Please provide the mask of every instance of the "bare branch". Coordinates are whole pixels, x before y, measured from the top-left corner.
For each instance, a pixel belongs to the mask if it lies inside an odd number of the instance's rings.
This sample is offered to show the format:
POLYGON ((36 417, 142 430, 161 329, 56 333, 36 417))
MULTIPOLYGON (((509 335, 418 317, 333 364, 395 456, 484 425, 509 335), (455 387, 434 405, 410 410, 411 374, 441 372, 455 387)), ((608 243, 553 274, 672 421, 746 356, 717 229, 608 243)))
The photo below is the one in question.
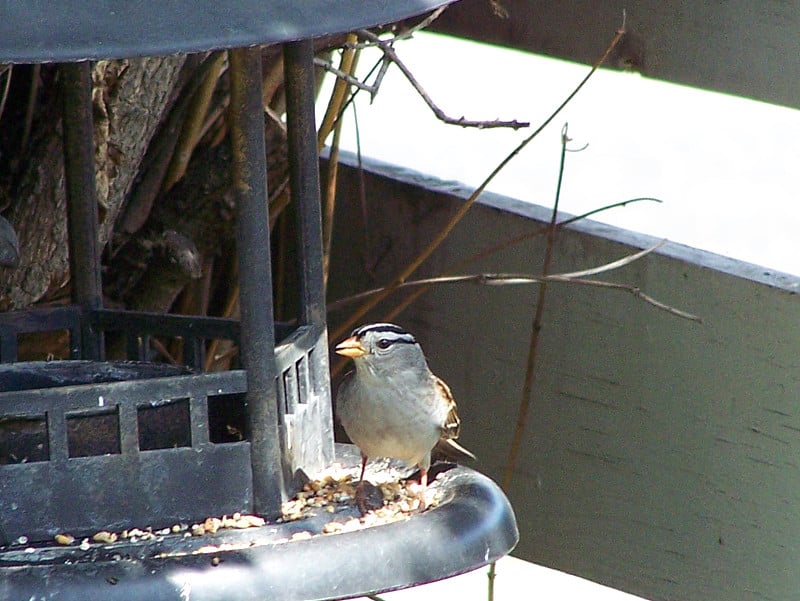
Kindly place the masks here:
POLYGON ((353 76, 335 67, 329 62, 324 59, 315 56, 314 60, 314 64, 333 74, 338 78, 349 84, 354 86, 367 92, 372 96, 377 93, 377 84, 372 86, 364 83, 356 77, 353 76))
POLYGON ((372 86, 374 90, 370 95, 370 102, 373 102, 379 88, 388 69, 391 64, 391 60, 385 55, 380 62, 380 68, 375 78, 374 82, 372 86))
POLYGON ((560 274, 561 278, 578 278, 590 275, 594 275, 614 270, 629 264, 653 252, 665 244, 667 240, 662 240, 653 246, 631 255, 626 256, 621 259, 601 266, 585 270, 568 273, 560 274))
POLYGON ((592 280, 570 277, 559 274, 544 276, 538 276, 527 274, 499 273, 480 273, 463 275, 443 276, 407 281, 395 286, 386 286, 373 289, 330 303, 327 308, 329 312, 338 310, 352 303, 386 291, 427 286, 435 284, 452 284, 469 283, 488 286, 525 285, 548 283, 567 283, 625 291, 659 309, 679 317, 702 323, 702 318, 690 313, 670 306, 643 292, 639 287, 627 284, 597 280, 592 280))
POLYGON ((618 283, 594 280, 588 280, 572 278, 566 278, 562 276, 555 275, 548 278, 550 281, 557 282, 570 283, 625 291, 655 307, 678 317, 701 323, 703 322, 702 318, 693 314, 673 307, 655 299, 651 296, 643 292, 639 287, 631 285, 618 283))
POLYGON ((9 93, 11 82, 13 70, 13 65, 8 65, 0 71, 0 76, 4 73, 6 74, 5 85, 2 94, 0 98, 0 118, 4 111, 5 104, 9 93))
POLYGON ((410 38, 416 32, 426 28, 434 22, 446 9, 448 5, 444 5, 436 9, 425 18, 415 25, 397 34, 393 39, 396 40, 402 40, 410 38))
POLYGON ((618 30, 604 53, 578 85, 544 122, 512 150, 490 173, 463 204, 448 223, 422 252, 399 274, 388 288, 371 298, 367 299, 365 303, 356 309, 345 322, 332 332, 330 338, 335 340, 341 337, 346 332, 373 307, 379 303, 385 298, 399 285, 406 280, 434 251, 448 236, 495 177, 499 173, 534 139, 541 133, 544 129, 578 93, 607 58, 622 38, 624 31, 618 30))
POLYGON ((447 9, 447 4, 435 10, 423 20, 413 26, 385 39, 381 39, 376 35, 377 41, 371 41, 348 43, 344 46, 356 49, 371 48, 384 43, 391 44, 396 41, 400 41, 412 38, 414 33, 426 28, 442 14, 447 9))
POLYGON ((469 120, 464 117, 454 118, 447 115, 433 101, 422 87, 408 68, 400 59, 391 44, 394 40, 383 40, 375 34, 367 30, 359 30, 359 36, 373 42, 401 71, 438 119, 449 124, 459 125, 463 127, 474 127, 479 129, 505 127, 516 129, 530 127, 530 122, 520 122, 516 120, 508 121, 495 120, 491 121, 485 121, 469 120))

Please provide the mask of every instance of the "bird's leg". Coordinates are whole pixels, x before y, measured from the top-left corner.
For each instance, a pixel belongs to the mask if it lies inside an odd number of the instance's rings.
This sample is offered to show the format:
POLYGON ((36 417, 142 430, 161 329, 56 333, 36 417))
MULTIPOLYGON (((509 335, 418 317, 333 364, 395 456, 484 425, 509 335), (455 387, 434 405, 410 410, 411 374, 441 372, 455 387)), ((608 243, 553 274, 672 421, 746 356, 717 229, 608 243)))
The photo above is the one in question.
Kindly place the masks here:
POLYGON ((419 503, 418 506, 421 512, 427 508, 426 494, 429 475, 429 470, 419 466, 419 471, 412 475, 415 477, 413 481, 408 481, 406 486, 409 493, 414 495, 419 503), (416 483, 416 475, 419 474, 419 484, 416 483))
POLYGON ((368 457, 362 453, 361 456, 362 461, 361 464, 361 468, 359 480, 359 485, 363 480, 366 466, 368 461, 368 457))
POLYGON ((364 476, 368 458, 365 454, 361 453, 361 469, 358 483, 355 490, 355 496, 356 504, 362 514, 365 515, 369 510, 367 503, 367 497, 364 490, 364 476))
POLYGON ((426 495, 428 480, 428 470, 421 467, 419 499, 420 503, 420 509, 423 510, 427 508, 426 495))

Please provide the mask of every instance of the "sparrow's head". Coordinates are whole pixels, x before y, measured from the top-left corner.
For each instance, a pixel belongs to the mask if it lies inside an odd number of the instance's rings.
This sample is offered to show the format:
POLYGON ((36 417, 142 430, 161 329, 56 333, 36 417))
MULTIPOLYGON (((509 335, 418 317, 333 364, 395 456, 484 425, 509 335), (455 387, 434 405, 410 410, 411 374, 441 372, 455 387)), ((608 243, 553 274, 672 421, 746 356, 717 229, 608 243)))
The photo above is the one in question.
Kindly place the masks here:
POLYGON ((397 325, 386 323, 377 323, 362 326, 354 330, 350 336, 335 347, 335 353, 354 359, 357 365, 366 363, 373 366, 400 371, 421 364, 428 368, 421 348, 414 336, 397 325))

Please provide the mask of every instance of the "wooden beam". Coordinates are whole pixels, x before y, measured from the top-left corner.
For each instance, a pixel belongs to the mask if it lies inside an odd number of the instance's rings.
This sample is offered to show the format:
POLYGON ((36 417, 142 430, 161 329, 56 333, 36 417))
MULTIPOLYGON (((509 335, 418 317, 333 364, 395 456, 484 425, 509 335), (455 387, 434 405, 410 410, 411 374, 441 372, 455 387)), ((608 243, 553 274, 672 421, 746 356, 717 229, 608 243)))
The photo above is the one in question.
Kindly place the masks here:
POLYGON ((772 0, 755 3, 742 0, 720 3, 643 0, 592 2, 588 0, 568 0, 553 3, 542 0, 499 0, 510 15, 506 19, 496 16, 488 0, 462 0, 449 8, 432 26, 435 31, 590 64, 599 58, 621 24, 624 8, 628 34, 610 62, 612 67, 636 69, 646 76, 793 107, 800 107, 800 16, 795 4, 772 0))

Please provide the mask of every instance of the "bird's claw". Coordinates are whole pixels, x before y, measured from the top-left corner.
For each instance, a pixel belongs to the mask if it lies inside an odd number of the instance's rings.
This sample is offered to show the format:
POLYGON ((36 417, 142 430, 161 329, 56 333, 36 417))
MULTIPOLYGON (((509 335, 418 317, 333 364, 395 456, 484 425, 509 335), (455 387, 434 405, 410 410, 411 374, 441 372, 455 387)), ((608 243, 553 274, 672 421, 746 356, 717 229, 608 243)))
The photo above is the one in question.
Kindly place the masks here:
POLYGON ((363 516, 373 510, 378 509, 384 505, 383 495, 380 489, 368 481, 363 480, 356 486, 355 497, 356 505, 363 516))

